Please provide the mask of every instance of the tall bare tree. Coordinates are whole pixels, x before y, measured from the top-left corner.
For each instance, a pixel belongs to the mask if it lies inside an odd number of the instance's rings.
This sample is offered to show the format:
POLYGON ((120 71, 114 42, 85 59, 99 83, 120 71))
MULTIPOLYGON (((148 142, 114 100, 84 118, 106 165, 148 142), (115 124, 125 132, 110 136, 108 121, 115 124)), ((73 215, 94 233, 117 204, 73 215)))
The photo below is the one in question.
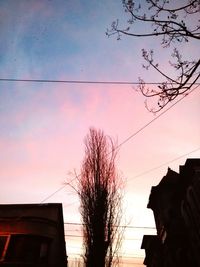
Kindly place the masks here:
POLYGON ((121 210, 121 192, 122 187, 121 178, 118 176, 115 165, 116 149, 111 139, 104 135, 103 131, 91 128, 85 139, 85 156, 82 164, 81 173, 79 180, 78 191, 81 203, 80 209, 82 217, 83 223, 84 248, 85 248, 84 262, 86 267, 106 267, 114 266, 115 261, 122 237, 119 228, 122 213, 121 210))
MULTIPOLYGON (((116 35, 119 40, 123 34, 124 35, 134 37, 161 37, 161 46, 164 48, 169 48, 171 44, 176 45, 176 44, 187 43, 190 41, 200 41, 200 0, 185 0, 181 1, 167 0, 122 0, 123 5, 128 17, 126 28, 121 28, 119 20, 114 21, 111 26, 107 31, 107 36, 116 35)), ((172 54, 172 61, 168 61, 174 71, 172 72, 177 74, 173 76, 167 73, 166 70, 162 70, 159 65, 154 59, 154 50, 147 51, 146 49, 142 49, 142 55, 147 64, 143 66, 147 69, 151 67, 161 74, 164 80, 156 89, 152 89, 148 88, 143 79, 139 78, 139 88, 143 95, 147 97, 151 97, 158 96, 158 107, 152 111, 159 111, 177 97, 188 93, 199 80, 200 76, 200 55, 193 59, 191 59, 191 52, 185 60, 178 47, 174 47, 172 54)))

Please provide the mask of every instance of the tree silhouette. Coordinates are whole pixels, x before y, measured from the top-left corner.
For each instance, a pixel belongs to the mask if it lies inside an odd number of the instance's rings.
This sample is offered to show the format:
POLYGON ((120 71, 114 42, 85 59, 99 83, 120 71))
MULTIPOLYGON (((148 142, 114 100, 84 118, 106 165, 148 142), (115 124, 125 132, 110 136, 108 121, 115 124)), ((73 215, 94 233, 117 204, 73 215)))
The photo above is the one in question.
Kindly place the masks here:
POLYGON ((117 174, 115 164, 116 151, 112 141, 110 138, 106 137, 102 131, 91 128, 85 139, 85 156, 82 164, 81 173, 79 180, 78 191, 81 203, 80 209, 83 222, 83 240, 85 252, 84 258, 85 266, 88 267, 101 267, 108 266, 106 267, 114 266, 117 254, 121 241, 122 236, 119 230, 119 225, 121 218, 121 180, 117 174))
MULTIPOLYGON (((199 18, 200 12, 200 0, 186 0, 182 1, 164 0, 148 0, 144 1, 122 0, 123 6, 129 18, 127 22, 128 24, 125 29, 122 29, 119 24, 119 20, 114 21, 106 33, 108 36, 117 35, 117 39, 120 39, 122 35, 125 35, 133 37, 161 37, 161 46, 164 48, 169 48, 171 44, 175 45, 177 44, 186 43, 193 40, 196 41, 200 41, 200 22, 199 18)), ((164 80, 156 89, 152 89, 148 88, 143 79, 139 78, 139 89, 145 97, 158 97, 158 108, 150 110, 154 112, 159 111, 178 96, 186 94, 192 89, 194 84, 199 80, 200 74, 200 58, 190 59, 190 55, 184 60, 182 53, 175 47, 172 53, 172 59, 169 63, 173 69, 172 73, 176 73, 175 77, 165 72, 167 71, 161 69, 158 63, 154 59, 154 50, 147 51, 146 49, 142 49, 142 55, 147 64, 142 66, 147 69, 151 67, 161 74, 164 80)))

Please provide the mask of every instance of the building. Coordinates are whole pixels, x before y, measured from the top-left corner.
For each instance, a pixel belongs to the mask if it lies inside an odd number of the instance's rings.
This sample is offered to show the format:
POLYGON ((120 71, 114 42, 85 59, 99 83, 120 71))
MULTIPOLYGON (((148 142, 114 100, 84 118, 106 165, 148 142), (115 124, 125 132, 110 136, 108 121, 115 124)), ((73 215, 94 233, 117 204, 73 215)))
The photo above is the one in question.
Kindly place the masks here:
POLYGON ((161 243, 157 235, 144 235, 141 247, 143 249, 145 249, 146 255, 146 256, 144 260, 144 265, 157 267, 161 267, 162 265, 163 257, 162 252, 162 248, 161 243))
POLYGON ((180 166, 179 174, 170 169, 168 169, 166 176, 164 176, 158 185, 152 187, 148 205, 147 207, 153 210, 157 232, 157 236, 144 236, 141 249, 145 249, 146 256, 144 264, 149 267, 185 267, 187 266, 200 267, 200 259, 198 254, 200 250, 200 159, 188 159, 184 166, 180 166))
POLYGON ((187 178, 185 177, 190 177, 191 182, 187 184, 187 190, 186 190, 184 199, 181 204, 181 212, 185 223, 192 252, 192 256, 194 257, 197 264, 196 266, 200 266, 200 254, 199 256, 200 248, 200 159, 195 159, 197 160, 188 161, 186 165, 185 166, 181 166, 180 171, 180 175, 184 176, 186 180, 187 178))
POLYGON ((20 267, 24 266, 37 267, 67 267, 67 260, 65 244, 62 204, 56 203, 50 204, 16 204, 0 205, 0 265, 8 267, 20 267))

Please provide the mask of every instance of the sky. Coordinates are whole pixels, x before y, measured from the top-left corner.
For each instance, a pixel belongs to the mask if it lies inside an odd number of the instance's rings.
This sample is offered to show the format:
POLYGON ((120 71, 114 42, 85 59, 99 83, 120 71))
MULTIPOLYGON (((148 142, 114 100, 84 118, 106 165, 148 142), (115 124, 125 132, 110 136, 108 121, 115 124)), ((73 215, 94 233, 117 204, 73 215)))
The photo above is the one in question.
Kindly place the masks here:
MULTIPOLYGON (((62 202, 66 229, 66 244, 69 258, 77 257, 81 250, 81 235, 79 207, 79 201, 75 191, 67 185, 79 172, 84 154, 84 138, 91 127, 103 130, 105 134, 110 136, 119 144, 123 143, 119 150, 116 163, 119 173, 124 179, 123 225, 127 225, 124 241, 121 253, 124 266, 142 266, 144 252, 140 248, 143 234, 155 234, 155 225, 152 211, 146 208, 150 192, 152 186, 158 184, 167 171, 168 166, 177 172, 180 165, 184 164, 187 158, 200 158, 200 125, 199 121, 200 107, 200 89, 197 89, 160 116, 150 113, 145 107, 144 98, 136 89, 134 85, 95 84, 47 83, 16 82, 0 81, 0 190, 0 203, 39 203, 62 202), (149 125, 139 132, 137 132, 151 121, 149 125)), ((149 39, 138 39, 123 37, 119 42, 115 36, 107 38, 105 31, 117 17, 123 25, 127 18, 120 1, 111 0, 107 1, 53 0, 17 0, 0 0, 0 79, 30 79, 92 81, 114 81, 137 82, 140 76, 148 82, 159 82, 160 78, 156 72, 142 68, 143 60, 141 54, 141 48, 154 49, 163 67, 167 70, 170 52, 160 47, 160 41, 155 38, 149 39)), ((181 48, 192 56, 199 56, 198 44, 190 43, 181 48)), ((155 105, 156 100, 152 99, 149 105, 155 105)))

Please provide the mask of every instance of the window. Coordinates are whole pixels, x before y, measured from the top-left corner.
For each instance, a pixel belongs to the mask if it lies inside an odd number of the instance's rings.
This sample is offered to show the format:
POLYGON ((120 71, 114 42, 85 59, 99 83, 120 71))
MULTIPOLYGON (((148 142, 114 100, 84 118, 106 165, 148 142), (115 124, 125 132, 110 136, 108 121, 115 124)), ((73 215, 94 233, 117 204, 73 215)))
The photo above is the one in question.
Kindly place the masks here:
POLYGON ((163 229, 162 235, 161 239, 162 237, 162 243, 164 244, 165 241, 167 236, 167 232, 163 229))
POLYGON ((50 240, 47 238, 39 236, 29 235, 11 235, 11 236, 8 248, 6 253, 5 260, 8 262, 14 262, 33 263, 47 263, 48 257, 48 251, 50 240))
POLYGON ((8 236, 0 236, 0 259, 1 261, 4 255, 4 252, 8 238, 8 236))

